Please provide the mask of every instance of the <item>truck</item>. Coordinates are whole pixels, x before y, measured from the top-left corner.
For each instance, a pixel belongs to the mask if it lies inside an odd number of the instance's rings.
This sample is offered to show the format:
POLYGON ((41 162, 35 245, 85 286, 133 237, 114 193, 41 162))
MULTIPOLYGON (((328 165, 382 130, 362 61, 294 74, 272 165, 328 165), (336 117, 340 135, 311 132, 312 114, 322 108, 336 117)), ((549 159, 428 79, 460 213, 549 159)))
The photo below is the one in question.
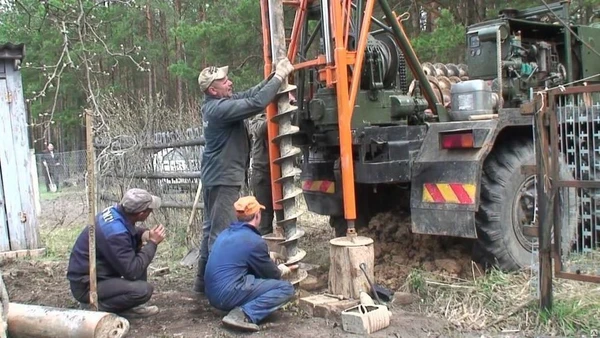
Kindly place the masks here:
MULTIPOLYGON (((295 228, 297 213, 292 205, 300 192, 292 188, 292 176, 300 177, 302 194, 309 211, 328 216, 337 236, 352 236, 376 214, 401 209, 410 211, 410 226, 413 233, 474 239, 473 259, 483 264, 506 270, 516 270, 530 265, 536 235, 536 153, 534 148, 533 117, 542 107, 540 98, 548 88, 600 83, 600 54, 592 47, 600 38, 600 26, 591 19, 589 24, 571 23, 569 1, 564 1, 521 10, 503 9, 496 18, 467 26, 465 34, 465 64, 419 62, 399 18, 386 0, 261 0, 266 75, 280 58, 289 57, 296 69, 292 79, 282 86, 280 100, 268 109, 271 164, 275 201, 286 215, 276 223, 284 229, 286 246, 292 245, 304 232, 295 228), (295 9, 293 29, 284 29, 284 5, 295 9), (373 17, 376 2, 385 16, 384 21, 373 17), (297 102, 289 105, 285 93, 294 91, 297 102)), ((575 208, 561 208, 559 215, 568 231, 559 244, 562 250, 571 250, 577 238, 575 208)), ((559 162, 561 179, 571 179, 575 169, 563 158, 559 162)), ((565 202, 574 202, 575 192, 567 189, 560 197, 565 202)), ((300 250, 294 247, 292 257, 300 250)))

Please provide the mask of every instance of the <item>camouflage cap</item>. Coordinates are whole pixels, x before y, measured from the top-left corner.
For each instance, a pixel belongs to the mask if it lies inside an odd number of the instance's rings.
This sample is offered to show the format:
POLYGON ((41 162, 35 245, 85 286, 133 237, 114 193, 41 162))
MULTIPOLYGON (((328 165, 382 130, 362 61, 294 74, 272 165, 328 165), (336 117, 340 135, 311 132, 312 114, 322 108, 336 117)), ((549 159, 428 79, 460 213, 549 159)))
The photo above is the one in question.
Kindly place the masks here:
POLYGON ((210 66, 212 67, 207 67, 202 70, 198 78, 198 83, 202 92, 206 91, 212 83, 213 81, 222 79, 228 76, 228 66, 217 68, 219 67, 210 66))
POLYGON ((136 188, 132 188, 127 191, 123 197, 120 203, 121 206, 125 212, 133 214, 141 212, 150 209, 155 210, 159 208, 161 204, 161 200, 159 197, 152 195, 147 191, 143 189, 136 188))

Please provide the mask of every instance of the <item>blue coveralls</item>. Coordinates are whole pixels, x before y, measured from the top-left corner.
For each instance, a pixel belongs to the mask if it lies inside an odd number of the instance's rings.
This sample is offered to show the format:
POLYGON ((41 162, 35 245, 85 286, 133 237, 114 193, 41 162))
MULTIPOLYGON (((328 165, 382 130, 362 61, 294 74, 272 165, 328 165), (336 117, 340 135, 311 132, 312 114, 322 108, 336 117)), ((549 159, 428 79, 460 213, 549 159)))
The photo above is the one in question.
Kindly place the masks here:
POLYGON ((240 222, 234 222, 217 237, 208 260, 205 275, 205 293, 211 305, 223 311, 229 311, 239 306, 253 323, 258 323, 290 300, 294 294, 294 289, 290 282, 281 280, 281 273, 274 262, 270 259, 267 245, 256 228, 251 225, 240 222))
MULTIPOLYGON (((154 258, 157 248, 156 244, 150 241, 143 247, 141 245, 144 228, 137 228, 126 220, 120 206, 114 206, 105 209, 96 215, 96 251, 97 287, 99 310, 118 313, 148 302, 153 292, 153 286, 147 282, 147 268, 154 258)), ((86 226, 77 238, 70 255, 67 277, 70 282, 71 291, 75 299, 84 304, 89 303, 89 227, 86 226)))

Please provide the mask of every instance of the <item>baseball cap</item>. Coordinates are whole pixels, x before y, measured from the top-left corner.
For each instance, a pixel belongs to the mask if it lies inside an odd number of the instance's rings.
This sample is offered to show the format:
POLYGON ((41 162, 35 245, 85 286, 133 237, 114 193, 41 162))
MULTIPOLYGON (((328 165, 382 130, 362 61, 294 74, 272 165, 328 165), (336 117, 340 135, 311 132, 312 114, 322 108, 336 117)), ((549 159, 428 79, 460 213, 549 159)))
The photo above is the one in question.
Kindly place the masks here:
POLYGON ((159 208, 161 204, 161 200, 159 197, 152 195, 147 191, 143 189, 136 188, 132 188, 127 191, 121 200, 120 204, 125 212, 135 214, 146 210, 151 209, 155 210, 159 208))
POLYGON ((217 68, 219 67, 210 66, 212 67, 207 67, 202 70, 198 78, 198 83, 200 87, 200 90, 204 92, 211 85, 213 81, 222 79, 226 77, 228 73, 228 66, 217 68))
POLYGON ((250 216, 256 214, 259 210, 263 209, 264 210, 266 206, 261 205, 254 196, 247 196, 239 198, 234 204, 234 207, 238 216, 250 216))

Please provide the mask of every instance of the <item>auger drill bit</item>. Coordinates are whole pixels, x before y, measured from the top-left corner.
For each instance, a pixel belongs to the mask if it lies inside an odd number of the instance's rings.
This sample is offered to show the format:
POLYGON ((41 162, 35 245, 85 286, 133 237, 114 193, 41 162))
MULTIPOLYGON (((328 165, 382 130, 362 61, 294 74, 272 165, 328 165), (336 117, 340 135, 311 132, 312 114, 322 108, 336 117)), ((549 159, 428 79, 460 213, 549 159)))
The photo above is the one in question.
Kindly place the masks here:
MULTIPOLYGON (((277 221, 277 227, 283 228, 285 241, 278 243, 285 248, 286 260, 285 264, 289 266, 299 263, 305 256, 306 252, 298 247, 298 240, 306 233, 297 227, 297 220, 303 211, 297 207, 296 198, 302 194, 302 190, 294 185, 294 178, 302 171, 295 166, 295 158, 301 155, 301 150, 292 144, 292 135, 299 132, 299 127, 292 125, 292 115, 297 110, 296 106, 290 104, 289 93, 295 90, 296 86, 289 84, 286 78, 282 84, 277 96, 277 113, 271 120, 279 125, 278 135, 273 140, 279 147, 280 158, 274 159, 274 163, 281 167, 281 177, 276 180, 282 187, 282 199, 275 202, 283 206, 283 219, 277 221)), ((274 65, 283 58, 287 56, 283 10, 283 0, 269 0, 269 17, 271 37, 272 58, 274 65)), ((293 284, 297 283, 307 277, 307 271, 299 268, 292 273, 287 279, 293 284)))

